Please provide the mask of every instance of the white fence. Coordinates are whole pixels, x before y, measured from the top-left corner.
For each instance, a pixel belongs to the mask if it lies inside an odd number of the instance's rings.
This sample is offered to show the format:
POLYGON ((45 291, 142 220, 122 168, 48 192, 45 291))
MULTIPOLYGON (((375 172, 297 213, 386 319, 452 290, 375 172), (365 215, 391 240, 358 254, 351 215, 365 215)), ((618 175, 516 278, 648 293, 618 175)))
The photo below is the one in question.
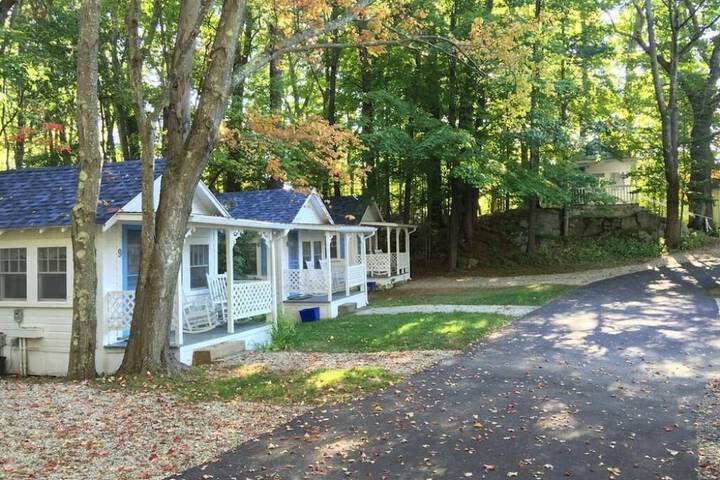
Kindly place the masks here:
POLYGON ((326 295, 328 292, 327 275, 325 271, 320 269, 286 269, 284 272, 284 289, 286 293, 296 293, 312 295, 326 295))
POLYGON ((272 287, 270 281, 240 281, 233 284, 233 307, 232 311, 234 320, 238 320, 271 313, 273 308, 272 287))

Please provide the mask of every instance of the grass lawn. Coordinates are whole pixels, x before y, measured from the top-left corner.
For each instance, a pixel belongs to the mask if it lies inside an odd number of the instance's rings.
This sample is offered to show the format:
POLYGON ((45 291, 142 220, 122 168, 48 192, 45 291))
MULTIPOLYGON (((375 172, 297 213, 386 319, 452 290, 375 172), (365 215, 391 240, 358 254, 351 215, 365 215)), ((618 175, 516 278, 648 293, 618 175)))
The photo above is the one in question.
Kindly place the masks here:
POLYGON ((449 350, 461 350, 512 320, 508 316, 492 314, 444 313, 422 314, 417 312, 408 314, 355 316, 350 315, 297 326, 294 333, 286 343, 288 350, 322 352, 365 352, 444 349, 449 350))
POLYGON ((307 372, 287 372, 279 373, 266 371, 259 365, 238 366, 221 372, 210 372, 202 368, 194 368, 191 372, 177 376, 166 376, 98 379, 94 384, 100 388, 119 388, 134 391, 155 391, 159 389, 176 395, 185 401, 198 402, 238 399, 249 401, 267 402, 281 404, 319 404, 343 402, 386 387, 398 381, 400 377, 385 370, 371 367, 324 369, 307 372))
POLYGON ((404 289, 402 287, 374 293, 370 300, 371 307, 379 307, 426 304, 475 305, 542 305, 554 299, 575 288, 574 286, 562 285, 539 284, 535 285, 489 289, 463 288, 422 290, 404 289))

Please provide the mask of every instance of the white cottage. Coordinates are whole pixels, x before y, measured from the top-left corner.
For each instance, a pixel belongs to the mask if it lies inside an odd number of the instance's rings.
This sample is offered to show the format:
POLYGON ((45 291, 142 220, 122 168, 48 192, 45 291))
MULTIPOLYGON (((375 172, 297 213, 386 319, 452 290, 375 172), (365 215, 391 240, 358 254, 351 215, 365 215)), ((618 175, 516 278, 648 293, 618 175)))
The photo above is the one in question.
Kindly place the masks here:
MULTIPOLYGON (((362 308, 368 304, 367 287, 367 263, 366 246, 375 233, 376 227, 360 225, 337 225, 320 197, 315 192, 307 193, 286 189, 274 189, 221 194, 217 197, 236 220, 269 222, 284 230, 281 239, 275 242, 275 256, 277 260, 275 273, 276 287, 282 299, 284 312, 293 314, 302 310, 318 308, 321 318, 335 318, 344 307, 348 309, 362 308)), ((263 247, 261 257, 267 254, 263 247)))
MULTIPOLYGON (((74 203, 77 178, 76 166, 17 170, 0 173, 0 300, 0 354, 7 357, 7 370, 14 373, 40 375, 65 375, 67 370, 72 314, 73 271, 70 232, 70 211, 74 203)), ((253 235, 269 254, 262 260, 274 266, 274 243, 284 236, 288 228, 267 222, 233 218, 204 185, 199 184, 196 191, 182 258, 170 342, 181 361, 189 364, 194 350, 205 349, 252 348, 269 340, 272 319, 277 317, 278 295, 272 267, 263 275, 247 275, 241 280, 234 279, 233 246, 240 234, 253 235)), ((120 364, 128 336, 139 266, 141 213, 140 182, 140 162, 105 164, 97 213, 98 290, 97 371, 107 373, 114 372, 120 364)), ((163 163, 158 161, 155 191, 159 193, 163 163)))
POLYGON ((410 235, 416 231, 416 225, 390 222, 386 221, 376 203, 369 199, 352 196, 336 196, 324 199, 327 207, 336 225, 356 225, 372 227, 377 229, 377 234, 368 239, 366 244, 368 280, 383 288, 388 288, 398 283, 409 281, 411 277, 410 235))

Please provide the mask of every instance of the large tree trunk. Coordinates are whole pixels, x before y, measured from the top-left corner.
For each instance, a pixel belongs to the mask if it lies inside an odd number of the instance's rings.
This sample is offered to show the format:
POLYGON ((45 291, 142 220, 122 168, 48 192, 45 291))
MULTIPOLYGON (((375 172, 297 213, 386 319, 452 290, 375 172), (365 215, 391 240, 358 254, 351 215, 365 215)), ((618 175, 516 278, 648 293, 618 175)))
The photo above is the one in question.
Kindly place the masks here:
MULTIPOLYGON (((541 55, 539 45, 539 40, 535 40, 533 44, 533 84, 531 92, 531 100, 530 123, 532 128, 539 128, 537 121, 537 110, 539 106, 540 85, 539 85, 541 55)), ((528 218, 527 241, 526 251, 530 255, 534 255, 538 252, 537 231, 537 217, 539 204, 539 200, 536 195, 532 195, 528 200, 528 218)), ((537 139, 533 139, 530 143, 530 154, 529 165, 530 171, 534 174, 539 173, 540 161, 540 146, 537 139)), ((541 19, 542 0, 535 0, 535 22, 539 23, 541 19)))
POLYGON ((96 294, 97 288, 96 255, 95 240, 97 227, 95 221, 99 194, 102 165, 102 151, 100 146, 98 84, 99 0, 83 0, 79 13, 79 38, 77 52, 77 120, 79 141, 77 199, 71 215, 72 225, 73 265, 74 276, 73 287, 73 316, 68 371, 68 376, 79 380, 95 377, 95 355, 97 328, 96 294))
POLYGON ((693 111, 693 126, 691 132, 691 143, 690 148, 691 164, 690 187, 688 194, 689 203, 691 213, 689 227, 704 231, 706 227, 713 228, 712 172, 715 162, 715 157, 711 147, 713 139, 712 124, 714 109, 709 112, 703 109, 693 111))
POLYGON ((147 371, 175 371, 181 366, 171 354, 169 344, 170 320, 172 316, 182 250, 194 193, 215 142, 219 126, 224 114, 232 85, 232 74, 238 38, 245 6, 245 0, 225 0, 213 44, 194 121, 190 124, 189 96, 195 38, 205 11, 197 0, 184 0, 182 4, 170 83, 170 97, 167 165, 164 171, 159 203, 157 211, 155 240, 144 275, 140 280, 143 287, 137 291, 129 341, 121 368, 124 373, 138 374, 147 371))

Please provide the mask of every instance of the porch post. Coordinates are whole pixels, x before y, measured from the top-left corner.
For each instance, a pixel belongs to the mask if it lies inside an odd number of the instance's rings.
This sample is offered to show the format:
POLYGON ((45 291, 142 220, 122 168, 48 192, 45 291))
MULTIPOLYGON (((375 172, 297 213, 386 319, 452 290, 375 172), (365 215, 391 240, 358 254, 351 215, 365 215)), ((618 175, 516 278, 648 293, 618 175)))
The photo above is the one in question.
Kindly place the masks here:
POLYGON ((236 239, 235 232, 229 229, 225 229, 226 245, 226 271, 227 311, 227 330, 229 334, 234 333, 234 319, 233 312, 234 290, 234 279, 233 256, 233 252, 236 239))
POLYGON ((278 316, 278 306, 277 291, 275 277, 276 273, 275 256, 275 237, 273 231, 269 231, 265 239, 266 243, 266 247, 268 250, 268 264, 267 268, 268 276, 271 286, 271 299, 272 303, 271 310, 271 318, 273 325, 277 324, 278 316))
MULTIPOLYGON (((349 249, 350 244, 349 240, 350 234, 343 235, 343 239, 345 255, 345 292, 346 296, 350 296, 350 290, 349 281, 350 277, 349 273, 350 263, 350 247, 349 249)), ((339 244, 338 249, 339 251, 339 244)))
POLYGON ((400 229, 401 228, 397 227, 395 228, 396 246, 395 244, 396 250, 396 274, 400 275, 400 264, 401 266, 400 259, 400 229))
POLYGON ((328 266, 327 271, 328 293, 328 302, 332 301, 333 286, 332 285, 332 271, 331 252, 330 245, 333 234, 331 233, 325 233, 325 256, 328 266))
POLYGON ((391 249, 391 231, 390 227, 386 227, 387 243, 387 248, 386 253, 387 251, 388 271, 388 275, 387 273, 388 278, 392 276, 392 272, 391 249))
POLYGON ((366 244, 366 240, 365 234, 360 233, 362 239, 361 246, 360 259, 363 266, 364 276, 364 280, 361 286, 361 290, 364 294, 365 305, 369 304, 368 303, 367 280, 368 282, 367 265, 366 244))
POLYGON ((409 230, 410 229, 406 228, 404 229, 405 235, 405 252, 407 256, 407 271, 406 273, 408 277, 409 280, 410 276, 410 242, 410 235, 409 230))
POLYGON ((183 306, 184 302, 183 297, 182 274, 182 268, 179 269, 176 288, 177 294, 177 322, 176 341, 178 348, 183 345, 183 336, 184 314, 183 306))

